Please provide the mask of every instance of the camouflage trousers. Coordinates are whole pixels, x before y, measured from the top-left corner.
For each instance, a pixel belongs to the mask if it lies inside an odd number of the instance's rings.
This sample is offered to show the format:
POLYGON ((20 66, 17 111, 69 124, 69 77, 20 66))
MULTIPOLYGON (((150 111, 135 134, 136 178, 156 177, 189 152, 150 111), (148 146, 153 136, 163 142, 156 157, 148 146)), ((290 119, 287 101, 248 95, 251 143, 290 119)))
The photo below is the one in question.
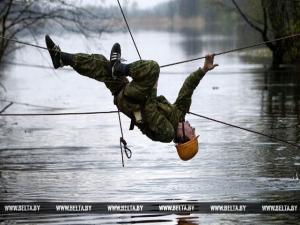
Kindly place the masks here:
MULTIPOLYGON (((129 73, 132 78, 130 83, 125 76, 117 78, 116 80, 112 78, 111 72, 110 61, 106 59, 103 55, 97 54, 91 54, 91 55, 79 53, 80 54, 75 54, 74 60, 75 64, 72 68, 80 74, 104 83, 114 96, 119 93, 121 89, 125 88, 125 95, 139 102, 144 101, 148 96, 155 97, 157 89, 155 85, 159 77, 159 71, 160 73, 159 65, 155 61, 149 60, 141 60, 131 63, 129 73)), ((198 70, 188 76, 179 92, 178 96, 174 104, 184 113, 188 113, 191 103, 191 98, 194 90, 198 85, 204 74, 202 70, 198 70)))
POLYGON ((125 92, 128 97, 142 101, 145 97, 151 93, 154 86, 157 81, 159 74, 159 67, 156 62, 152 61, 146 61, 142 60, 130 64, 130 76, 132 77, 132 81, 130 83, 125 76, 120 76, 115 79, 112 77, 110 61, 106 59, 103 55, 97 54, 91 54, 91 55, 79 53, 74 55, 74 64, 73 69, 82 75, 96 80, 105 83, 106 87, 111 91, 112 95, 116 95, 121 89, 125 87, 125 92))

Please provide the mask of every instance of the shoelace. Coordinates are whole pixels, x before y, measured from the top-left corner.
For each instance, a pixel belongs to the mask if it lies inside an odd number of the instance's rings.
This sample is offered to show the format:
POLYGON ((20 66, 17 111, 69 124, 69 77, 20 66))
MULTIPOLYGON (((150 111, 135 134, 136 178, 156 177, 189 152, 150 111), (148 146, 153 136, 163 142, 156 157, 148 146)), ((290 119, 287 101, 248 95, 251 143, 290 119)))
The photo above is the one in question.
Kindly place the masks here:
POLYGON ((59 59, 60 67, 64 66, 64 64, 60 56, 61 52, 61 50, 59 46, 60 45, 54 45, 54 48, 53 46, 52 50, 54 53, 55 57, 59 56, 59 59))
POLYGON ((120 60, 121 58, 120 54, 116 52, 113 52, 110 59, 111 62, 120 60))
POLYGON ((112 69, 112 75, 113 79, 116 79, 117 77, 115 74, 115 67, 118 62, 121 62, 121 57, 120 53, 116 52, 113 52, 111 55, 110 60, 113 64, 112 69))
POLYGON ((54 45, 54 48, 53 46, 52 51, 54 51, 56 57, 58 53, 59 55, 61 51, 61 50, 59 46, 58 45, 54 45))

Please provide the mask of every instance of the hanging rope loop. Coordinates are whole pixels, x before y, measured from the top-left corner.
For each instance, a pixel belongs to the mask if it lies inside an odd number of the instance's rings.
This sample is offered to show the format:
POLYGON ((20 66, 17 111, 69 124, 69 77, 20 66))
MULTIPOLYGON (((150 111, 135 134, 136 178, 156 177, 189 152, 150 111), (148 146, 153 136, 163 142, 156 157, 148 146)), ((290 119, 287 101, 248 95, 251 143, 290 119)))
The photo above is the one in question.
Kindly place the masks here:
POLYGON ((127 158, 130 159, 132 155, 132 151, 127 147, 127 143, 124 138, 122 124, 121 119, 120 112, 118 109, 117 113, 118 111, 118 115, 120 130, 121 134, 120 141, 120 148, 122 160, 122 165, 124 168, 124 163, 123 150, 125 153, 127 158))
POLYGON ((127 146, 127 143, 125 139, 122 137, 120 137, 120 144, 122 147, 125 153, 127 158, 130 159, 132 155, 132 153, 131 148, 130 150, 127 146))
POLYGON ((130 159, 132 155, 132 151, 127 147, 127 143, 123 137, 120 137, 120 147, 122 162, 122 164, 123 168, 125 164, 124 163, 123 151, 124 151, 127 158, 130 159))

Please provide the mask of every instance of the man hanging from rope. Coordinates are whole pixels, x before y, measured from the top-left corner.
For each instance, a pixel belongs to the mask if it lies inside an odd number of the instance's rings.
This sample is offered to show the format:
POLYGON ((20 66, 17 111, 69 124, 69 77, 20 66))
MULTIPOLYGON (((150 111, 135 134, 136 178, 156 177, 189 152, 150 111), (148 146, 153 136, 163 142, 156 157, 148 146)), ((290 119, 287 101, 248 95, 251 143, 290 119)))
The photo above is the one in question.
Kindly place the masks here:
POLYGON ((115 43, 112 48, 109 61, 103 55, 97 54, 70 54, 61 51, 58 45, 55 44, 47 34, 45 40, 55 69, 65 66, 70 66, 80 74, 104 83, 111 92, 114 97, 114 103, 118 108, 122 112, 131 119, 130 129, 133 129, 134 125, 138 127, 140 131, 154 141, 166 142, 167 143, 173 141, 176 143, 177 152, 182 160, 190 160, 198 151, 198 142, 195 130, 185 119, 185 115, 189 112, 193 92, 198 85, 200 81, 207 72, 215 68, 219 64, 214 64, 214 55, 207 55, 203 67, 198 69, 187 77, 182 87, 174 104, 169 103, 167 99, 163 96, 157 96, 157 82, 159 77, 160 67, 155 61, 147 60, 141 60, 128 64, 121 63, 121 48, 119 44, 115 43), (132 78, 131 82, 126 78, 128 75, 132 78))

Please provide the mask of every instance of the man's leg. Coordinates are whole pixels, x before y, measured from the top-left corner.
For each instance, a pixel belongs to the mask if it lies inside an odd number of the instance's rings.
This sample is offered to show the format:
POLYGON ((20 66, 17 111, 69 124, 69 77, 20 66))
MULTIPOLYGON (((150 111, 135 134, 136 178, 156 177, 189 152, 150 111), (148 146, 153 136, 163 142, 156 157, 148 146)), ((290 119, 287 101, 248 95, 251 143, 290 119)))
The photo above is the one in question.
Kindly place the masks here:
POLYGON ((129 76, 132 77, 132 81, 128 84, 126 86, 124 91, 124 95, 139 102, 143 102, 149 97, 153 95, 157 96, 156 95, 156 86, 159 76, 160 69, 158 64, 154 61, 148 60, 142 60, 134 62, 128 65, 129 69, 129 76))
POLYGON ((110 90, 113 95, 117 94, 125 85, 129 81, 125 77, 121 77, 117 79, 113 79, 111 75, 111 68, 110 63, 103 55, 97 54, 91 54, 91 55, 79 53, 80 54, 72 54, 61 52, 60 48, 56 45, 47 34, 45 38, 53 64, 54 68, 57 68, 68 65, 72 67, 76 71, 80 74, 88 77, 105 83, 105 84, 110 90))
POLYGON ((184 82, 184 83, 180 90, 177 98, 174 104, 175 104, 178 109, 182 112, 181 119, 182 120, 183 120, 186 114, 187 112, 188 114, 191 105, 192 99, 192 95, 195 89, 198 85, 200 81, 203 77, 206 74, 201 70, 203 69, 198 69, 198 70, 189 75, 184 82))
POLYGON ((72 57, 73 57, 72 61, 73 61, 71 65, 74 70, 80 74, 96 80, 102 82, 104 82, 107 88, 111 91, 112 95, 116 95, 128 82, 127 78, 125 77, 120 77, 117 79, 113 79, 111 75, 111 70, 110 63, 103 55, 97 54, 92 54, 90 55, 86 54, 81 53, 77 54, 73 54, 72 57))
POLYGON ((75 71, 82 75, 105 83, 106 87, 110 89, 111 93, 114 95, 118 93, 128 82, 127 78, 123 76, 124 77, 118 77, 117 79, 113 79, 111 75, 111 70, 110 63, 103 55, 97 54, 87 55, 89 54, 85 54, 79 53, 81 54, 74 54, 73 60, 75 64, 71 65, 75 71))

